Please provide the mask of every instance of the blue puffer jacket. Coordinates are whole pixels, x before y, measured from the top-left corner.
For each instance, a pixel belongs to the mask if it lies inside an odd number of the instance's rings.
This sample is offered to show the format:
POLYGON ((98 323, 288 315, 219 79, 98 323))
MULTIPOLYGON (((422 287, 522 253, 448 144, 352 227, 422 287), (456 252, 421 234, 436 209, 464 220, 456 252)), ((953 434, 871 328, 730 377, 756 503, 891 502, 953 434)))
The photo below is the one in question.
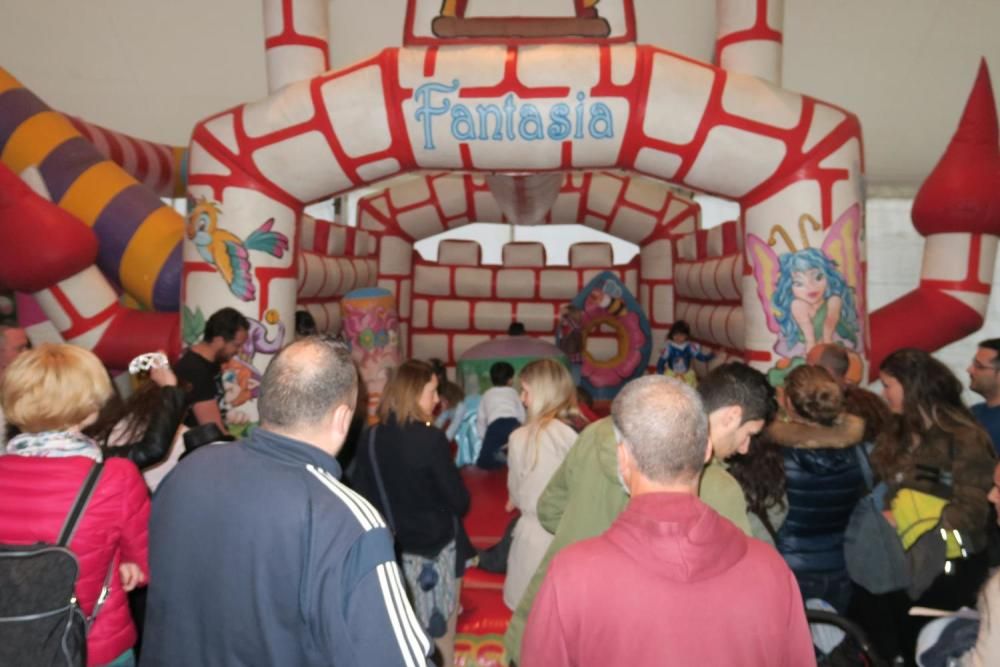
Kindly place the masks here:
POLYGON ((830 427, 778 421, 767 431, 772 440, 783 447, 789 509, 787 517, 778 533, 777 547, 793 571, 800 573, 844 571, 845 567, 843 548, 844 532, 851 514, 865 487, 856 448, 863 435, 864 421, 847 414, 840 424, 830 427))

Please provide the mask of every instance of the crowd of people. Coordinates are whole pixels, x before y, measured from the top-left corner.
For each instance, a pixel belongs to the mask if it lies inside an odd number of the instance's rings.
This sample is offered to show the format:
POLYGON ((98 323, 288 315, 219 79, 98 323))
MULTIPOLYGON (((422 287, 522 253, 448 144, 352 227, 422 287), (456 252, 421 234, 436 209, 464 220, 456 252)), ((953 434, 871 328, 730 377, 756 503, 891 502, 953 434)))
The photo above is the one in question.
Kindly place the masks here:
POLYGON ((638 664, 771 665, 846 664, 863 649, 849 637, 839 642, 813 641, 806 610, 823 608, 858 623, 881 658, 905 664, 1000 665, 1000 631, 990 623, 990 608, 1000 604, 1000 578, 989 574, 1000 562, 1000 466, 1000 338, 982 342, 969 368, 970 388, 985 400, 969 408, 962 401, 963 385, 945 365, 925 352, 904 348, 881 361, 881 397, 848 381, 849 355, 836 344, 821 344, 774 389, 763 374, 740 362, 717 363, 698 378, 691 362, 712 362, 712 355, 692 345, 685 326, 674 329, 656 372, 625 384, 602 418, 581 400, 572 364, 541 358, 519 368, 500 361, 490 371, 493 386, 471 404, 439 364, 406 360, 388 381, 371 426, 358 409, 359 378, 347 346, 331 338, 308 334, 277 353, 260 379, 259 426, 240 442, 227 436, 220 367, 243 347, 250 323, 232 308, 209 317, 203 337, 172 367, 153 367, 124 401, 94 354, 67 344, 45 344, 31 350, 22 329, 0 327, 0 427, 0 545, 55 544, 87 478, 98 477, 67 545, 80 563, 74 596, 87 623, 87 665, 451 665, 465 570, 500 554, 504 602, 513 613, 504 641, 509 664, 529 666, 638 664), (502 545, 477 553, 463 527, 471 500, 459 469, 463 463, 507 475, 507 511, 517 511, 502 545), (904 584, 880 586, 881 551, 862 523, 867 509, 895 541, 904 584), (979 606, 980 622, 929 627, 909 610, 916 605, 949 611, 979 606))

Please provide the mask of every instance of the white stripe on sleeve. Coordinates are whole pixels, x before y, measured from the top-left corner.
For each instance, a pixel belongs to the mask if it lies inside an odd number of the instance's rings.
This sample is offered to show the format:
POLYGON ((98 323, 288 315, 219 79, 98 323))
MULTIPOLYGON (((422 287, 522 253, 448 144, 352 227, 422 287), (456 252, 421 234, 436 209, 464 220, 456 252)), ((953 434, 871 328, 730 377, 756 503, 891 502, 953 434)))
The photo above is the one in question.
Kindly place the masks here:
POLYGON ((370 517, 373 522, 379 526, 385 526, 382 515, 363 496, 352 489, 341 483, 331 476, 329 476, 337 482, 339 488, 350 497, 355 500, 358 504, 370 517))
POLYGON ((307 465, 306 469, 332 492, 347 506, 366 532, 378 527, 384 526, 384 522, 365 500, 359 496, 356 500, 348 495, 344 486, 334 478, 315 466, 307 465))
MULTIPOLYGON (((424 664, 423 657, 425 653, 420 652, 421 644, 414 635, 411 628, 404 626, 405 622, 401 616, 404 610, 400 609, 401 603, 398 595, 401 591, 395 590, 395 585, 388 570, 392 564, 384 563, 376 568, 377 575, 385 606, 396 641, 407 667, 417 667, 424 664)), ((405 595, 402 599, 405 605, 405 595)))
POLYGON ((390 577, 394 584, 395 590, 399 592, 404 617, 409 626, 420 640, 421 647, 424 647, 424 656, 430 648, 430 643, 414 613, 407 596, 401 579, 399 567, 394 563, 389 563, 384 565, 389 573, 390 577))

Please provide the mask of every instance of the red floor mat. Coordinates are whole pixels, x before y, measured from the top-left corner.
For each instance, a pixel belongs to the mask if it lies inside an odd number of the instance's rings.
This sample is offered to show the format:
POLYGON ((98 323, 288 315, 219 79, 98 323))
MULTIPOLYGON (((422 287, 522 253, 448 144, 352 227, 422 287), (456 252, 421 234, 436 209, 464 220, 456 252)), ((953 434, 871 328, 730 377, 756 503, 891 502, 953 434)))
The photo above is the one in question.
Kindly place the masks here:
MULTIPOLYGON (((512 614, 502 600, 503 575, 486 572, 477 568, 470 568, 465 574, 461 595, 462 610, 458 619, 455 648, 455 666, 460 667, 500 667, 504 664, 502 638, 512 614)), ((484 471, 471 466, 462 469, 461 474, 471 497, 470 510, 463 522, 471 541, 479 549, 487 548, 499 541, 508 523, 515 514, 503 511, 507 500, 506 470, 484 471)))
POLYGON ((499 541, 513 514, 503 511, 508 497, 506 483, 506 469, 493 471, 485 471, 472 466, 465 466, 460 472, 471 497, 470 510, 464 520, 464 526, 474 546, 480 549, 487 548, 499 541))
POLYGON ((475 567, 466 569, 462 584, 464 588, 479 589, 502 590, 505 578, 505 575, 488 572, 475 567))
POLYGON ((459 667, 499 667, 506 664, 503 660, 504 652, 502 638, 512 615, 503 603, 501 590, 494 590, 465 588, 464 585, 461 596, 462 610, 458 618, 455 647, 455 665, 459 667))

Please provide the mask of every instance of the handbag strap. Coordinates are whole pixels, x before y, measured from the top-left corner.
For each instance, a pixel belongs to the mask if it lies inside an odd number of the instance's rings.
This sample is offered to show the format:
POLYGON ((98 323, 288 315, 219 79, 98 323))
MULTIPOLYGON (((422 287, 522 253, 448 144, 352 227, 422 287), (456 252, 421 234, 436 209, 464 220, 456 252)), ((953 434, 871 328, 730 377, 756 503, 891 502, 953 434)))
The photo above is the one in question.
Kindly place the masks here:
POLYGON ((89 471, 81 487, 59 534, 57 545, 61 547, 67 547, 71 540, 94 491, 103 468, 103 462, 95 462, 89 471))
POLYGON ((98 614, 106 601, 110 596, 112 579, 115 571, 115 559, 113 555, 110 563, 99 595, 91 614, 86 620, 86 628, 88 633, 96 619, 98 614))
POLYGON ((866 493, 870 493, 874 487, 874 471, 871 465, 870 458, 867 451, 865 441, 854 446, 856 456, 861 469, 862 475, 866 488, 866 493))
POLYGON ((384 514, 389 528, 393 535, 397 534, 391 508, 382 478, 375 449, 375 438, 377 425, 373 425, 369 432, 368 445, 368 453, 380 499, 384 514))
MULTIPOLYGON (((59 535, 57 543, 60 547, 67 548, 73 537, 85 510, 95 490, 103 469, 103 462, 96 461, 90 469, 67 516, 59 535)), ((88 632, 110 594, 111 585, 115 569, 115 558, 112 557, 97 600, 91 614, 86 618, 86 628, 88 632)))

